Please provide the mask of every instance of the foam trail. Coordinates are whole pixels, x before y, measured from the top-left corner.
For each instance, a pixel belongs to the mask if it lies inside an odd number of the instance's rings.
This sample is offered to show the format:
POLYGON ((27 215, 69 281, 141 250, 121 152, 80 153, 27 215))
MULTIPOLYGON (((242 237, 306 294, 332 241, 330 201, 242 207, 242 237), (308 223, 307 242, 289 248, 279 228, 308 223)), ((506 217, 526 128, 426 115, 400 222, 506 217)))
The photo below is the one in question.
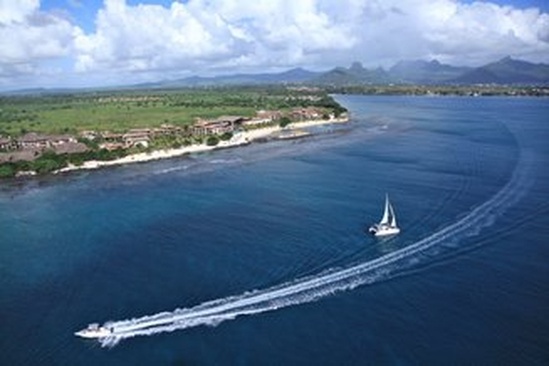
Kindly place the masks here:
POLYGON ((113 346, 123 339, 174 331, 202 325, 214 326, 225 320, 230 320, 242 315, 251 315, 279 309, 284 307, 311 302, 334 293, 355 288, 357 286, 378 282, 392 277, 404 270, 409 269, 421 262, 423 256, 430 256, 429 250, 435 247, 438 256, 444 250, 456 250, 455 246, 445 248, 441 244, 449 241, 456 242, 467 237, 476 235, 484 228, 492 225, 498 217, 519 200, 526 190, 528 183, 528 164, 523 164, 524 155, 516 168, 510 181, 490 199, 456 222, 415 243, 372 260, 343 269, 334 269, 316 275, 295 280, 271 288, 249 292, 239 295, 206 302, 191 308, 177 309, 171 312, 164 312, 153 315, 121 321, 109 322, 107 326, 115 328, 113 336, 100 339, 102 346, 113 346))

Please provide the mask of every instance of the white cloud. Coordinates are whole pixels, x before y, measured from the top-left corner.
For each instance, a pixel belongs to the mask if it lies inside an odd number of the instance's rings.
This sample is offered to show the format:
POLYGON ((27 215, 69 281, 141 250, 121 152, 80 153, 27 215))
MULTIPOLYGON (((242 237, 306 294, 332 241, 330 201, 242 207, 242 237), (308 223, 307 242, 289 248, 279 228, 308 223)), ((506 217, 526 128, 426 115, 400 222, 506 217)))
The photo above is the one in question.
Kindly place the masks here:
POLYGON ((22 22, 30 14, 39 9, 39 0, 21 0, 17 1, 9 0, 0 0, 0 24, 4 25, 17 22, 22 22))
POLYGON ((193 14, 193 8, 174 2, 169 9, 158 5, 142 5, 134 7, 127 6, 123 0, 106 0, 104 9, 99 10, 97 18, 97 31, 93 35, 77 37, 76 45, 79 52, 77 66, 79 70, 101 69, 105 67, 126 70, 142 70, 155 69, 172 66, 178 61, 185 61, 189 63, 198 58, 214 58, 226 55, 233 45, 229 32, 219 26, 220 20, 215 16, 205 18, 200 14, 193 14))
POLYGON ((521 10, 506 6, 500 6, 484 2, 465 4, 450 0, 437 0, 427 1, 411 0, 405 1, 387 0, 371 3, 365 8, 363 25, 357 25, 357 31, 362 35, 357 54, 368 64, 382 63, 386 65, 402 59, 427 58, 438 58, 444 61, 460 64, 479 65, 507 55, 538 61, 549 61, 549 44, 542 34, 549 34, 549 15, 534 9, 521 10))
POLYGON ((81 31, 60 14, 40 12, 38 0, 11 1, 7 0, 0 0, 0 81, 6 79, 6 83, 23 75, 31 75, 51 72, 48 68, 48 61, 71 55, 73 39, 81 31))
MULTIPOLYGON (((183 73, 208 73, 254 71, 300 66, 322 68, 345 65, 357 59, 369 66, 389 66, 401 59, 434 58, 455 64, 479 65, 508 55, 537 62, 549 62, 549 15, 533 8, 521 9, 484 2, 462 3, 456 0, 262 0, 190 0, 186 2, 174 2, 169 6, 146 4, 130 5, 124 0, 105 0, 103 6, 95 15, 95 30, 87 35, 64 14, 41 11, 38 0, 15 1, 0 0, 0 75, 44 73, 51 61, 70 57, 71 62, 63 63, 75 67, 65 71, 85 74, 98 76, 98 83, 114 76, 120 78, 111 82, 128 82, 132 78, 150 79, 174 76, 183 73)), ((74 4, 85 4, 79 1, 70 0, 74 4)))
POLYGON ((212 2, 201 0, 191 0, 187 3, 174 2, 169 8, 156 5, 129 6, 124 0, 106 0, 97 17, 97 29, 94 34, 84 35, 77 40, 79 70, 119 69, 127 71, 175 69, 197 72, 237 69, 253 71, 262 68, 305 66, 329 67, 358 59, 371 66, 380 64, 387 66, 401 59, 436 57, 444 61, 460 64, 477 64, 490 61, 508 55, 523 56, 536 61, 548 61, 549 15, 534 9, 520 9, 483 2, 464 4, 454 0, 344 0, 336 2, 329 0, 257 0, 253 1, 223 0, 212 2))
POLYGON ((549 61, 549 43, 541 38, 540 34, 549 30, 549 15, 540 13, 537 9, 518 10, 508 6, 498 6, 493 4, 479 2, 468 5, 459 5, 446 14, 444 21, 428 23, 425 29, 425 40, 431 52, 438 54, 449 60, 464 63, 469 59, 469 64, 477 64, 492 61, 497 58, 507 55, 530 58, 541 61, 549 61))
POLYGON ((346 24, 337 25, 329 13, 323 11, 315 1, 258 1, 247 3, 231 0, 210 3, 195 0, 185 4, 175 2, 168 8, 156 5, 127 6, 124 0, 107 0, 97 16, 97 29, 94 34, 80 37, 77 41, 79 53, 78 70, 91 70, 108 66, 128 70, 168 68, 188 68, 196 70, 225 65, 258 66, 264 64, 288 65, 303 63, 310 55, 347 48, 353 44, 353 35, 348 32, 346 24))

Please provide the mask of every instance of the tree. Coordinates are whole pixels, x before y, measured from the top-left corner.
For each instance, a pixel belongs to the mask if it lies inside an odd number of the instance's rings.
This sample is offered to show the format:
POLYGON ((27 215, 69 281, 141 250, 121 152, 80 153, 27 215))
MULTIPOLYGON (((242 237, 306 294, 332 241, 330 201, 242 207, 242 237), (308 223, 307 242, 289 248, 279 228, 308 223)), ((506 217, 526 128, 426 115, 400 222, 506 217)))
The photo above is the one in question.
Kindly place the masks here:
POLYGON ((209 146, 216 146, 219 142, 219 138, 216 136, 209 136, 206 141, 206 144, 209 146))
POLYGON ((7 178, 14 177, 16 172, 16 170, 13 165, 14 164, 1 164, 0 167, 0 178, 7 178))
POLYGON ((32 165, 33 170, 34 170, 39 174, 43 174, 48 173, 61 168, 65 166, 63 162, 56 160, 48 158, 41 157, 33 162, 32 165))
POLYGON ((280 127, 283 128, 287 126, 291 123, 291 121, 289 117, 288 117, 285 116, 280 119, 279 124, 280 127))
POLYGON ((233 133, 229 132, 224 132, 226 133, 223 133, 220 137, 221 140, 226 141, 230 140, 233 136, 233 133))

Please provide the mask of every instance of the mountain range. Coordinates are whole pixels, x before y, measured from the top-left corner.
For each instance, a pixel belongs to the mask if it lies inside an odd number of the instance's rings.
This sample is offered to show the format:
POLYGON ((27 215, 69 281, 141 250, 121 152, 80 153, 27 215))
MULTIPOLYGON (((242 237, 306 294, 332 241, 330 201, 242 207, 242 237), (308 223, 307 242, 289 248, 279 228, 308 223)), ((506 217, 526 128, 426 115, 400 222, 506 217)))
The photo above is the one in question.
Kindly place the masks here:
POLYGON ((388 84, 392 83, 407 84, 494 84, 517 85, 549 85, 549 64, 537 64, 506 57, 500 60, 478 67, 459 67, 441 63, 437 60, 427 61, 422 60, 406 61, 401 61, 386 70, 380 67, 373 69, 366 68, 359 62, 355 62, 349 67, 337 67, 331 70, 323 72, 314 72, 299 68, 279 73, 245 74, 238 74, 210 77, 194 76, 182 79, 143 84, 136 86, 150 88, 196 86, 233 85, 290 84, 323 85, 330 85, 341 86, 345 85, 388 84))
MULTIPOLYGON (((421 60, 401 61, 386 70, 380 67, 372 69, 365 68, 360 62, 355 62, 349 67, 339 67, 323 72, 317 72, 296 68, 281 73, 235 74, 209 77, 193 76, 180 79, 119 86, 113 86, 106 88, 85 88, 81 90, 153 89, 191 87, 230 86, 243 85, 283 85, 288 84, 310 86, 337 86, 383 85, 394 84, 439 85, 473 85, 478 84, 527 85, 549 86, 549 64, 533 63, 506 57, 500 60, 478 67, 459 67, 441 63, 436 60, 427 61, 421 60)), ((14 90, 0 93, 20 95, 31 94, 56 93, 67 93, 76 90, 72 88, 37 88, 14 90)))

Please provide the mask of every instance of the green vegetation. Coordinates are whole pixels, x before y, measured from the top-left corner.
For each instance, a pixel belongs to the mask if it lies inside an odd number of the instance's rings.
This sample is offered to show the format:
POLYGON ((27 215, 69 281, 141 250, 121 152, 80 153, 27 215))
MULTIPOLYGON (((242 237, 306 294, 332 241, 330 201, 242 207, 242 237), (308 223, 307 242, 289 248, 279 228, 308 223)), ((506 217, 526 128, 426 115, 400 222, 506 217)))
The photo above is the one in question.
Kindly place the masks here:
POLYGON ((189 126, 198 117, 206 119, 227 115, 254 116, 257 110, 288 110, 292 108, 314 106, 332 108, 335 102, 324 91, 317 89, 291 89, 283 87, 228 87, 226 88, 213 88, 166 90, 144 90, 55 94, 20 96, 0 96, 0 135, 20 136, 30 131, 49 134, 75 133, 87 130, 121 132, 134 128, 148 128, 157 127, 163 124, 170 124, 178 126, 189 126))
POLYGON ((5 164, 1 164, 0 167, 0 178, 7 178, 15 176, 16 172, 16 167, 11 163, 7 163, 5 164))
POLYGON ((35 160, 31 161, 23 161, 11 162, 0 164, 0 178, 10 178, 15 176, 18 172, 33 171, 39 174, 44 174, 49 173, 67 166, 69 163, 78 166, 89 160, 113 160, 129 155, 130 151, 119 149, 120 150, 109 151, 102 149, 103 150, 89 151, 84 153, 66 154, 56 154, 51 151, 47 151, 35 160))
POLYGON ((216 146, 219 142, 219 138, 216 136, 209 136, 206 140, 206 144, 209 146, 216 146))
POLYGON ((227 132, 223 134, 218 138, 221 138, 219 139, 223 141, 227 141, 229 140, 233 137, 233 133, 227 132))
POLYGON ((185 137, 168 135, 166 136, 159 136, 151 140, 150 144, 147 150, 151 151, 156 150, 178 148, 192 144, 191 138, 185 137))
POLYGON ((285 116, 280 119, 279 124, 280 127, 283 128, 289 125, 292 121, 287 117, 285 116))

